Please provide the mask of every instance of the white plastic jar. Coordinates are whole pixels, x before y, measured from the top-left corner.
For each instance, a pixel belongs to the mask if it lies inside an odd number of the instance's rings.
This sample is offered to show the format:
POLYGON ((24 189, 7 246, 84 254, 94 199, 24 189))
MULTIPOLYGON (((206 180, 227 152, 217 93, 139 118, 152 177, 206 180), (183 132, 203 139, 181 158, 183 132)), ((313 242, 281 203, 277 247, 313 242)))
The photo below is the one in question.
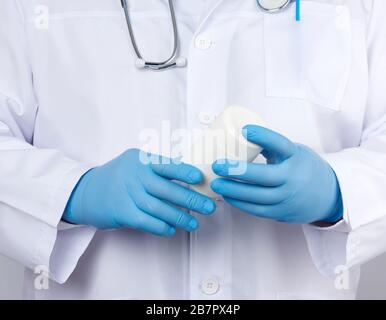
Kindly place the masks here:
MULTIPOLYGON (((213 192, 210 186, 211 182, 218 176, 212 171, 212 164, 217 160, 230 159, 245 162, 250 162, 254 161, 261 151, 260 147, 246 140, 242 131, 245 126, 250 124, 263 126, 264 124, 261 118, 254 112, 249 109, 238 106, 230 106, 223 111, 216 119, 192 144, 184 156, 183 161, 199 168, 204 174, 204 182, 198 185, 192 186, 193 189, 212 198, 217 199, 218 195, 213 192)), ((235 175, 243 173, 245 169, 245 166, 231 168, 235 175)))

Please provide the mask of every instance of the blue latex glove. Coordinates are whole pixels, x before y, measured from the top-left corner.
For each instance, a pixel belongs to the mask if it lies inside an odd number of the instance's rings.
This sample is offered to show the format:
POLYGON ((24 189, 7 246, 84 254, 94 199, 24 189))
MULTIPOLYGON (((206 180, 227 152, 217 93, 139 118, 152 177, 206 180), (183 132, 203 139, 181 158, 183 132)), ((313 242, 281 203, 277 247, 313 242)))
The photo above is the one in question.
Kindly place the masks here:
POLYGON ((259 126, 248 125, 243 129, 243 134, 249 141, 262 147, 264 156, 267 160, 267 164, 243 164, 221 160, 214 163, 212 167, 215 173, 227 179, 220 178, 213 181, 211 186, 214 191, 223 196, 225 201, 241 210, 260 217, 272 219, 283 222, 293 223, 336 222, 342 218, 343 210, 342 199, 339 185, 335 173, 328 163, 317 154, 307 147, 293 143, 279 134, 259 126), (232 177, 230 168, 246 165, 246 173, 232 177))
POLYGON ((198 220, 175 206, 181 207, 204 214, 209 214, 215 211, 215 203, 209 198, 186 188, 172 181, 177 180, 190 184, 200 183, 203 179, 202 173, 194 167, 186 164, 159 164, 162 158, 154 155, 150 164, 144 164, 139 150, 133 149, 127 151, 115 159, 102 166, 92 169, 83 176, 72 193, 64 214, 63 220, 74 224, 91 225, 101 229, 110 229, 126 227, 140 230, 162 236, 170 236, 174 234, 176 227, 189 231, 194 231, 198 226, 198 220))

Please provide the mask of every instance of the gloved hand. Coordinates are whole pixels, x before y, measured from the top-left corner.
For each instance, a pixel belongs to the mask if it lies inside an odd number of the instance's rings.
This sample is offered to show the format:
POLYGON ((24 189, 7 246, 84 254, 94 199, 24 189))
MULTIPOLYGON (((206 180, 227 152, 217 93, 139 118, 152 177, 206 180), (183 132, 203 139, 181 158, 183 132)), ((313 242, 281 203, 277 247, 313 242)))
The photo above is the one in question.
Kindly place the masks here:
POLYGON ((342 199, 340 189, 335 173, 328 163, 306 146, 295 144, 279 134, 259 126, 248 125, 244 128, 243 133, 247 140, 264 148, 262 154, 267 160, 267 164, 247 164, 224 160, 216 161, 211 168, 218 175, 228 179, 219 178, 213 181, 211 185, 212 189, 223 197, 225 201, 241 210, 260 217, 272 219, 283 222, 293 223, 336 222, 342 218, 343 212, 342 199), (240 175, 232 175, 232 168, 240 168, 241 164, 246 166, 246 172, 240 175))
POLYGON ((194 167, 186 164, 178 164, 161 162, 161 157, 152 155, 152 162, 144 164, 141 150, 131 149, 104 165, 90 170, 80 179, 69 200, 62 220, 75 224, 91 225, 101 229, 110 229, 126 227, 140 230, 162 236, 170 236, 174 234, 176 227, 189 231, 195 230, 198 226, 198 220, 175 206, 181 207, 204 214, 211 214, 215 209, 215 204, 211 199, 186 188, 172 181, 177 180, 190 184, 200 183, 203 178, 202 173, 194 167))

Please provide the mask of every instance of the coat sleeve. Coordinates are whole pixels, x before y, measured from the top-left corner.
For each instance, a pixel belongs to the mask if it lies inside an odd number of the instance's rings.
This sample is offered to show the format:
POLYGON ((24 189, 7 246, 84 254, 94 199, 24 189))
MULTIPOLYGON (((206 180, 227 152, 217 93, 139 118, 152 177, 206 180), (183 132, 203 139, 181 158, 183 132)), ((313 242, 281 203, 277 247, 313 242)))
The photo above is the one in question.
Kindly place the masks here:
POLYGON ((56 150, 40 149, 33 146, 35 119, 38 109, 38 103, 33 90, 33 75, 28 60, 28 52, 23 19, 16 0, 0 0, 0 7, 0 253, 13 259, 32 269, 38 266, 44 266, 50 269, 52 279, 62 283, 66 280, 74 268, 80 256, 87 246, 95 231, 93 228, 79 227, 73 238, 65 236, 66 230, 58 231, 61 217, 72 190, 81 176, 90 169, 88 165, 71 160, 56 150), (61 238, 66 239, 66 243, 61 243, 61 238), (55 257, 54 263, 50 260, 55 257))
POLYGON ((330 228, 318 228, 310 226, 304 226, 306 237, 313 257, 320 271, 328 275, 334 274, 334 270, 340 265, 352 268, 359 266, 381 254, 386 252, 386 22, 385 18, 386 6, 386 0, 374 0, 368 28, 368 68, 369 80, 368 97, 362 137, 360 146, 332 154, 323 155, 335 171, 339 181, 342 193, 345 211, 344 220, 337 225, 330 228))

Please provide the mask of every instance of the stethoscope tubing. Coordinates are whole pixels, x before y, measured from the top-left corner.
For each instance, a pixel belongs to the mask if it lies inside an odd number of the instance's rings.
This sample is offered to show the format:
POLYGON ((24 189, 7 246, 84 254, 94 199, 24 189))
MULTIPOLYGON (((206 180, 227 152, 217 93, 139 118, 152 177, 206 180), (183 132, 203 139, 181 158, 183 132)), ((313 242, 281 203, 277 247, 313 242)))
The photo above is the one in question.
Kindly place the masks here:
MULTIPOLYGON (((171 56, 167 59, 163 61, 157 62, 146 61, 143 57, 140 50, 136 40, 130 15, 127 0, 121 0, 121 4, 124 10, 125 17, 127 26, 129 33, 132 45, 137 58, 136 64, 138 68, 143 69, 149 69, 155 71, 161 71, 173 68, 179 66, 186 66, 186 59, 178 59, 179 43, 179 38, 177 22, 175 10, 173 0, 168 0, 173 29, 173 50, 171 56)), ((257 3, 260 9, 266 12, 273 13, 281 12, 284 9, 288 7, 291 2, 296 1, 296 20, 299 21, 300 19, 300 0, 288 0, 280 6, 275 8, 266 8, 261 4, 261 0, 257 0, 257 3)))
POLYGON ((138 59, 144 62, 143 67, 154 70, 162 70, 174 67, 177 65, 176 61, 179 48, 178 41, 178 29, 176 16, 174 7, 173 0, 168 0, 173 29, 173 38, 174 36, 173 45, 173 50, 171 56, 167 59, 163 61, 157 62, 149 62, 144 59, 139 49, 134 33, 133 27, 130 16, 129 11, 127 0, 121 0, 121 3, 124 10, 126 21, 130 36, 133 48, 138 59))

